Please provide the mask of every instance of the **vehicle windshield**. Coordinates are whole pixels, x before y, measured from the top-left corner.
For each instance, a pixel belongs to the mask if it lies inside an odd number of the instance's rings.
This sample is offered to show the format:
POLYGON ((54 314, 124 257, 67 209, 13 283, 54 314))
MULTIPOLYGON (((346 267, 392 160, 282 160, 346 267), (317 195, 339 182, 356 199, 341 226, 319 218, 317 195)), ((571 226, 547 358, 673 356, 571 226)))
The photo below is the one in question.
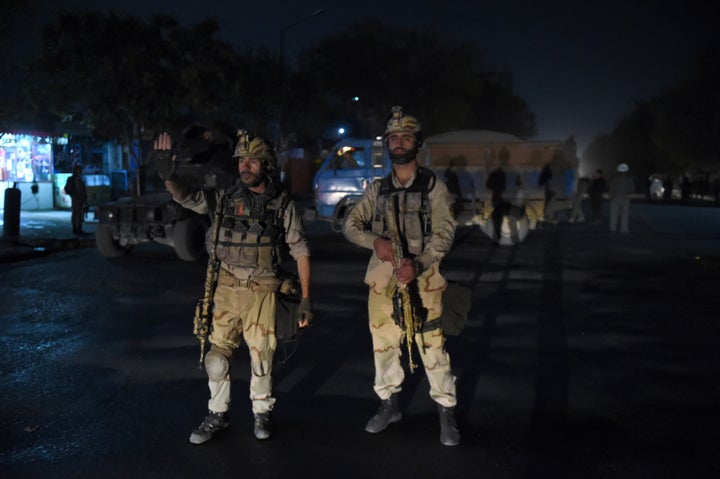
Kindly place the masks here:
POLYGON ((363 168, 365 165, 364 156, 364 148, 359 148, 344 146, 337 149, 334 156, 332 166, 333 169, 352 169, 363 168))

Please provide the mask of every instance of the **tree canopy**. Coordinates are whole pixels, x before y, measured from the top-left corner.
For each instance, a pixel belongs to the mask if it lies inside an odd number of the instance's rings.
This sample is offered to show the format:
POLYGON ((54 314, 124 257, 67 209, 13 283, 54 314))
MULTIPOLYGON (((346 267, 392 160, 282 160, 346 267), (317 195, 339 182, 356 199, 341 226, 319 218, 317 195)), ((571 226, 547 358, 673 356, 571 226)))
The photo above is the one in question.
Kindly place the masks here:
POLYGON ((482 53, 476 48, 467 44, 453 44, 431 33, 388 26, 378 20, 368 19, 354 23, 348 30, 325 38, 315 47, 303 53, 300 69, 313 78, 312 84, 321 91, 337 121, 351 121, 353 129, 361 135, 370 135, 382 131, 392 106, 398 104, 421 119, 426 131, 437 133, 457 129, 492 129, 529 137, 536 134, 535 118, 523 100, 513 94, 509 85, 487 75, 481 65, 482 53))
POLYGON ((720 82, 720 50, 708 49, 698 54, 695 69, 684 81, 662 94, 647 101, 637 103, 632 111, 620 118, 611 134, 598 137, 588 147, 584 159, 593 164, 611 167, 621 162, 629 163, 637 173, 648 174, 659 173, 682 174, 688 172, 706 172, 717 171, 720 167, 720 90, 716 87, 720 82))
POLYGON ((190 28, 181 28, 173 18, 159 15, 147 22, 134 17, 90 12, 62 12, 55 21, 45 26, 42 32, 43 42, 41 54, 35 66, 37 79, 32 94, 40 102, 46 104, 61 121, 80 125, 100 137, 121 139, 128 143, 176 126, 178 122, 191 117, 220 118, 224 116, 233 94, 239 91, 232 73, 237 64, 235 53, 231 45, 216 38, 218 27, 214 19, 209 19, 190 28))
POLYGON ((211 18, 189 27, 182 27, 171 17, 159 15, 147 21, 135 17, 101 13, 63 11, 42 29, 42 49, 34 68, 36 80, 27 86, 35 105, 46 105, 61 121, 80 126, 100 137, 115 138, 126 143, 153 136, 162 129, 178 127, 192 118, 220 121, 277 138, 279 132, 317 139, 333 125, 346 124, 353 135, 368 136, 382 132, 392 106, 398 104, 421 119, 427 134, 459 129, 492 129, 530 138, 536 133, 535 119, 525 101, 513 94, 510 82, 482 69, 482 52, 467 44, 454 44, 431 33, 390 27, 377 20, 358 21, 348 30, 329 37, 304 52, 297 68, 290 71, 269 49, 241 51, 219 38, 218 22, 211 18))
MULTIPOLYGON (((22 49, 16 46, 22 38, 21 16, 29 11, 29 0, 3 0, 2 7, 2 16, 0 16, 0 43, 3 47, 0 51, 0 63, 3 67, 0 71, 0 116, 0 135, 30 121, 37 120, 32 116, 37 112, 25 102, 22 93, 22 85, 28 82, 28 74, 26 66, 20 59, 22 49)), ((38 129, 39 125, 34 125, 34 129, 38 129)))

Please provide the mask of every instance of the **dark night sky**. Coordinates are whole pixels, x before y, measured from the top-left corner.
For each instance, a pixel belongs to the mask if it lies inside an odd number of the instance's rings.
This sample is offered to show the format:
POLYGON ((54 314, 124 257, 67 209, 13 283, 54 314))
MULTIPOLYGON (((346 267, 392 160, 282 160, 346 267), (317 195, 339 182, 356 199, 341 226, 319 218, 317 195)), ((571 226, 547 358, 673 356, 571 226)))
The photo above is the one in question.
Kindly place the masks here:
POLYGON ((221 35, 241 47, 265 45, 279 50, 280 30, 320 8, 325 10, 321 15, 305 20, 286 31, 286 56, 291 58, 324 36, 347 27, 355 20, 372 16, 403 27, 429 30, 452 40, 473 43, 483 50, 487 67, 511 70, 516 93, 525 99, 537 117, 539 139, 564 139, 575 133, 581 153, 596 134, 610 131, 618 117, 631 110, 636 101, 648 99, 676 83, 687 73, 699 48, 717 43, 715 32, 719 17, 710 15, 710 2, 674 1, 563 1, 497 0, 460 2, 452 0, 391 1, 263 0, 252 2, 240 0, 204 0, 191 2, 179 0, 36 0, 47 4, 49 8, 78 6, 141 16, 163 12, 187 24, 213 15, 221 22, 221 35))

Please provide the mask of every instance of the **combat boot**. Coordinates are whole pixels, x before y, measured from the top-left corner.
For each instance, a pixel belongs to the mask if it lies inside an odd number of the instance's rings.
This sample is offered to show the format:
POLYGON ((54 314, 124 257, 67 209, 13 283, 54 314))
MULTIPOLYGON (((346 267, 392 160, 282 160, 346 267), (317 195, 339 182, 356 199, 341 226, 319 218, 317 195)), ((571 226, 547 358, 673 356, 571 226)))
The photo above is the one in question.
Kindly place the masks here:
POLYGON ((459 444, 460 440, 460 434, 456 422, 454 412, 454 407, 445 407, 438 405, 441 432, 440 433, 440 442, 446 446, 454 446, 459 444))
POLYGON ((218 431, 227 428, 229 424, 226 414, 222 412, 218 413, 210 411, 199 427, 193 431, 189 439, 192 444, 201 444, 206 442, 211 439, 212 435, 218 431))
POLYGON ((397 395, 395 394, 386 399, 381 401, 381 405, 377 412, 369 421, 366 426, 365 431, 372 433, 378 433, 384 430, 392 423, 399 421, 402 417, 397 403, 397 395))
POLYGON ((270 412, 266 412, 264 413, 256 413, 254 416, 254 434, 257 440, 264 440, 269 438, 271 434, 270 427, 270 412))

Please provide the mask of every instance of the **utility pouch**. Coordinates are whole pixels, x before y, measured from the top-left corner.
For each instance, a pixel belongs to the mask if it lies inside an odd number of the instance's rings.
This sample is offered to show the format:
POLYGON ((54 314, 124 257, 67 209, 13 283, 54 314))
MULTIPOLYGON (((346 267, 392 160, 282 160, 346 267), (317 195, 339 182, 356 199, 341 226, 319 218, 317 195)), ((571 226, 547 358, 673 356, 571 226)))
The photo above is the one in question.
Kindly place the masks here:
MULTIPOLYGON (((233 248, 229 253, 228 263, 244 267, 253 267, 257 265, 257 257, 258 253, 257 242, 257 234, 252 232, 248 232, 243 236, 237 239, 241 246, 233 248)), ((233 233, 234 237, 237 233, 233 233)))
POLYGON ((302 330, 298 328, 298 310, 301 299, 301 291, 299 278, 297 274, 281 270, 278 274, 278 279, 280 283, 279 289, 276 295, 276 316, 275 335, 278 342, 287 342, 296 340, 302 335, 302 330))
POLYGON ((453 281, 448 281, 446 289, 443 291, 442 302, 443 308, 440 320, 443 333, 449 336, 455 336, 459 335, 466 325, 469 311, 472 305, 472 288, 465 284, 453 281))
POLYGON ((301 291, 300 286, 299 279, 297 275, 288 273, 282 273, 279 277, 281 281, 279 293, 286 295, 295 296, 299 295, 301 291))
POLYGON ((275 337, 278 342, 287 342, 297 340, 301 334, 298 324, 297 315, 300 302, 300 296, 276 293, 276 306, 275 337))
POLYGON ((404 214, 404 230, 407 243, 408 252, 413 255, 417 255, 422 252, 423 238, 423 228, 421 220, 422 194, 418 192, 411 192, 405 194, 406 208, 404 214))

